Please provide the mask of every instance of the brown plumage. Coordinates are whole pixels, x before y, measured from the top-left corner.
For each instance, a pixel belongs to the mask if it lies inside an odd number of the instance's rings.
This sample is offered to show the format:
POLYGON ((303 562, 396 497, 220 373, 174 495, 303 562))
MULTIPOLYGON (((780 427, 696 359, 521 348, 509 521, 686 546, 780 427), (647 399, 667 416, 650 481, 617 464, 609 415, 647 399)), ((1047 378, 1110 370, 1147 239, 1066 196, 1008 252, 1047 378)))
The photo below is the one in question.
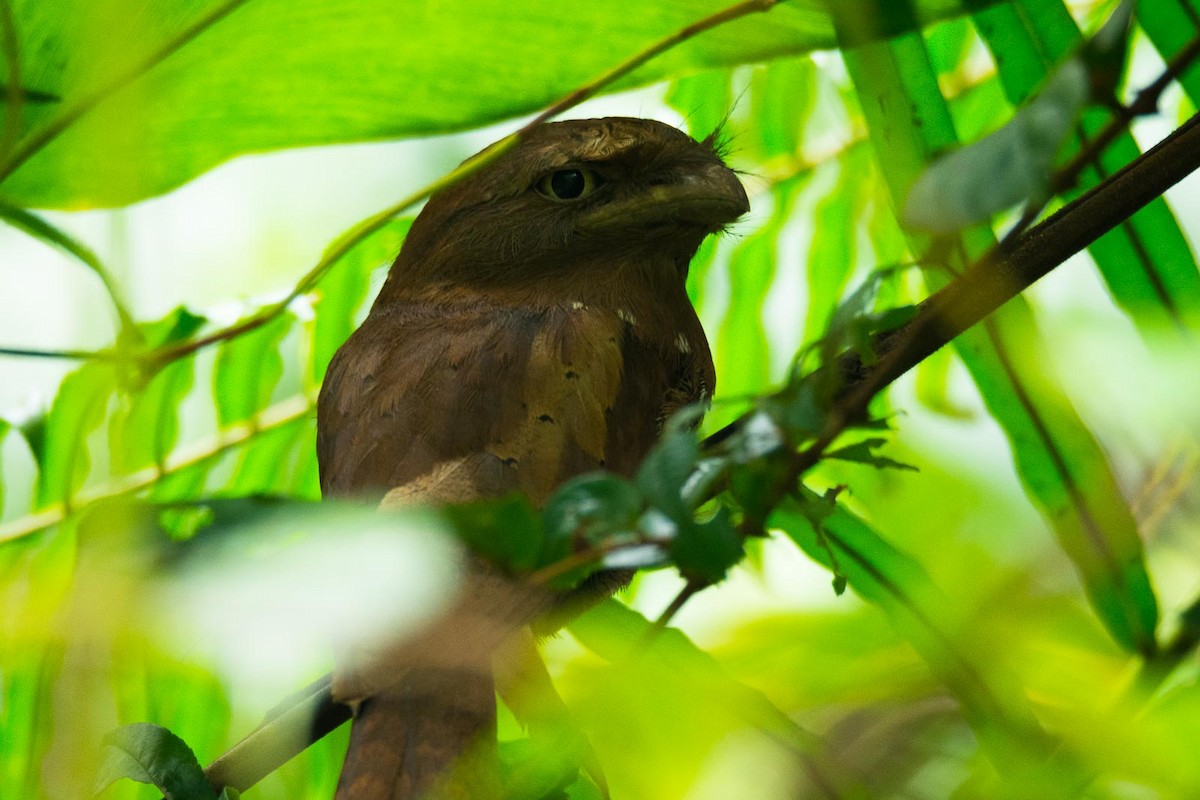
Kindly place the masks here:
MULTIPOLYGON (((670 126, 640 118, 561 121, 536 128, 498 159, 454 187, 433 196, 417 219, 368 318, 333 359, 318 405, 318 442, 322 487, 327 496, 388 494, 388 502, 456 502, 521 490, 539 504, 567 477, 602 468, 630 476, 653 443, 666 416, 680 406, 709 398, 716 380, 705 335, 684 291, 688 264, 703 239, 747 211, 747 196, 710 141, 697 142, 670 126)), ((485 670, 407 667, 393 687, 359 703, 338 797, 409 798, 421 796, 473 739, 494 738, 492 689, 485 670)), ((445 797, 489 797, 486 778, 474 775, 453 779, 445 797)))

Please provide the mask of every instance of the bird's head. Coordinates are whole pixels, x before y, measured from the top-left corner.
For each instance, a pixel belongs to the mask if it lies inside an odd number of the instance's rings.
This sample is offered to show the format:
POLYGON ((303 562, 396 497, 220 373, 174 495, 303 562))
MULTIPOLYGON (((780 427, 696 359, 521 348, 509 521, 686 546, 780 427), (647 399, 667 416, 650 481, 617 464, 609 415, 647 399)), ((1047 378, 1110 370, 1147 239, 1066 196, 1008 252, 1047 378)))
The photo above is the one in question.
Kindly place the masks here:
POLYGON ((577 276, 591 268, 605 270, 615 262, 645 264, 645 269, 668 269, 681 276, 704 237, 721 230, 748 210, 748 198, 735 173, 724 164, 712 137, 699 142, 670 126, 653 120, 617 117, 550 123, 534 128, 490 163, 453 186, 432 196, 413 226, 389 278, 389 290, 432 285, 465 284, 485 287, 577 276))

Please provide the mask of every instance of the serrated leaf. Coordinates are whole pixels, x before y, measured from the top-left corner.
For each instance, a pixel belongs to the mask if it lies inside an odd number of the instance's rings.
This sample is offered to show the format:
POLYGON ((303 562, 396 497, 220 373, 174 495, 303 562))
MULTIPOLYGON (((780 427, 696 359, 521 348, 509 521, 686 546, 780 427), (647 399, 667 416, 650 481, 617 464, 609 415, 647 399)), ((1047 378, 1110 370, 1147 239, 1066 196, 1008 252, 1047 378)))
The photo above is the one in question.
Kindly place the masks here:
POLYGON ((123 778, 153 785, 161 791, 167 800, 217 800, 217 795, 209 783, 195 755, 183 740, 165 728, 147 723, 135 723, 113 731, 104 738, 105 754, 96 783, 97 793, 123 778))
POLYGON ((692 510, 684 499, 684 486, 694 471, 699 460, 699 445, 695 433, 688 428, 669 429, 643 461, 634 480, 638 488, 651 505, 661 510, 674 520, 691 519, 692 510))

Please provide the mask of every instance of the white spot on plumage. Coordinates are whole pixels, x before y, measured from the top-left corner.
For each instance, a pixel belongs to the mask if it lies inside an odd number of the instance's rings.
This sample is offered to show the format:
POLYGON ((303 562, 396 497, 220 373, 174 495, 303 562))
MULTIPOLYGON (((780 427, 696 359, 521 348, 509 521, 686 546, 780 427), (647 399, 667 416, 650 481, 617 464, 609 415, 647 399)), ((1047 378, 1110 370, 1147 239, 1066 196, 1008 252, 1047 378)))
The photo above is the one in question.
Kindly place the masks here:
POLYGON ((574 301, 571 305, 572 310, 580 311, 586 309, 586 305, 580 301, 574 301))
POLYGON ((692 349, 690 342, 684 334, 681 333, 676 336, 675 342, 677 349, 682 353, 686 354, 691 353, 692 349))
POLYGON ((617 316, 623 321, 632 326, 636 326, 637 322, 636 318, 632 314, 632 313, 625 309, 617 309, 617 316))

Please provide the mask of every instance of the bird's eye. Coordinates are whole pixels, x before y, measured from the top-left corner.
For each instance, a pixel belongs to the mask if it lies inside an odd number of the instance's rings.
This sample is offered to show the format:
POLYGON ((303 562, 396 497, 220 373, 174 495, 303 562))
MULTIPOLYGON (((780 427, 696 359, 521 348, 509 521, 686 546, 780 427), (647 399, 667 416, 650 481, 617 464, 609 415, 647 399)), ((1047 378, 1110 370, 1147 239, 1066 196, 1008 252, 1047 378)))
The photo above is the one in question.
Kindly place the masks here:
POLYGON ((570 168, 557 170, 546 175, 539 179, 536 185, 538 192, 551 199, 562 201, 574 201, 587 196, 603 184, 603 179, 595 171, 585 168, 570 168))

